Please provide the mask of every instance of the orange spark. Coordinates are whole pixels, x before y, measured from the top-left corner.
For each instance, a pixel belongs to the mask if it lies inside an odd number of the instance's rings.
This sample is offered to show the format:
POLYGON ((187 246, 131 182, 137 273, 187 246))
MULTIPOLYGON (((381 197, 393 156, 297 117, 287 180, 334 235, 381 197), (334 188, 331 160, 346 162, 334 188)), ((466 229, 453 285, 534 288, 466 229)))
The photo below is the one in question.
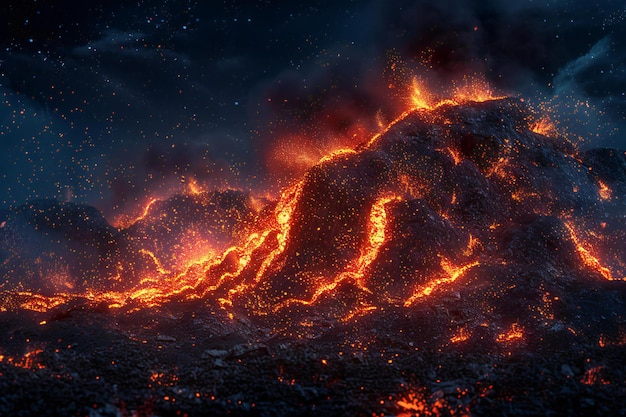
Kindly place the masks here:
POLYGON ((157 270, 160 274, 165 275, 170 274, 171 272, 163 267, 162 263, 154 253, 148 250, 144 249, 139 249, 139 253, 146 255, 151 259, 157 268, 157 270))
MULTIPOLYGON (((470 415, 468 406, 462 407, 452 405, 444 398, 432 395, 429 399, 423 390, 419 390, 411 389, 408 393, 404 394, 396 403, 402 411, 395 416, 398 417, 408 417, 415 416, 430 417, 448 415, 453 415, 461 417, 466 417, 470 415)), ((458 395, 463 396, 467 392, 459 390, 458 395)))
POLYGON ((412 109, 424 109, 431 110, 433 107, 433 97, 424 87, 418 80, 417 78, 413 78, 412 82, 411 101, 412 109))
POLYGON ((471 102, 482 102, 506 98, 506 96, 496 94, 488 82, 483 77, 473 76, 465 76, 463 79, 462 84, 455 87, 453 91, 453 102, 456 104, 471 102))
POLYGON ((605 380, 602 374, 604 367, 602 366, 597 366, 587 370, 584 375, 581 379, 580 382, 586 385, 609 385, 611 381, 605 380))
POLYGON ((479 246, 483 246, 479 239, 470 234, 469 239, 467 246, 463 251, 463 255, 466 256, 471 256, 474 252, 479 246))
POLYGON ((598 180, 599 194, 600 198, 603 200, 607 200, 611 199, 612 195, 612 190, 602 181, 598 180))
POLYGON ((43 352, 43 349, 39 348, 31 348, 25 352, 23 356, 19 357, 15 357, 0 355, 0 362, 5 362, 13 366, 22 368, 26 369, 30 369, 34 367, 41 369, 45 368, 45 366, 37 362, 36 359, 37 355, 43 352))

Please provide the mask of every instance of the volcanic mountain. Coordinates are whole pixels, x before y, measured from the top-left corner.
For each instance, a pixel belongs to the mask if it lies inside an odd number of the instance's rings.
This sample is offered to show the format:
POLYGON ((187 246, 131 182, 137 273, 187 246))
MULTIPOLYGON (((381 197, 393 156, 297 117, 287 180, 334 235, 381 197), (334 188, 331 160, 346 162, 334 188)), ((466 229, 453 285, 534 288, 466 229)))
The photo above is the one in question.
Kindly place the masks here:
MULTIPOLYGON (((610 395, 603 412, 624 412, 624 361, 626 313, 626 152, 608 149, 580 150, 564 137, 543 134, 536 117, 519 98, 506 98, 479 102, 446 103, 405 113, 384 131, 355 149, 343 149, 327 156, 283 192, 280 199, 254 211, 249 195, 221 193, 192 198, 179 196, 150 208, 128 229, 116 229, 104 224, 89 230, 105 240, 98 248, 114 245, 119 271, 128 271, 148 249, 138 247, 139 242, 177 241, 188 229, 208 240, 220 230, 222 254, 201 257, 181 266, 168 246, 149 247, 150 277, 128 279, 123 288, 107 288, 101 281, 49 298, 39 297, 36 320, 54 321, 42 330, 33 323, 29 338, 53 349, 58 332, 70 323, 80 329, 96 320, 117 343, 187 340, 175 349, 132 346, 132 352, 150 351, 159 357, 141 369, 138 383, 127 388, 132 395, 117 393, 117 401, 98 400, 99 407, 112 403, 119 409, 120 398, 136 412, 148 397, 160 415, 181 411, 190 414, 216 410, 263 415, 281 412, 262 401, 283 401, 282 410, 290 414, 302 407, 312 413, 321 406, 326 413, 424 415, 459 413, 470 415, 499 414, 512 402, 510 414, 521 414, 530 407, 561 411, 562 402, 544 399, 566 380, 569 415, 589 410, 583 404, 571 405, 583 392, 593 405, 610 395), (258 383, 279 384, 282 389, 272 394, 252 385, 241 392, 248 409, 236 401, 231 384, 211 388, 191 374, 211 371, 210 381, 223 380, 223 375, 248 381, 242 374, 250 370, 242 356, 256 364, 258 383), (517 355, 512 367, 546 360, 535 382, 529 377, 482 369, 501 366, 511 354, 517 355), (353 389, 348 375, 364 375, 367 367, 378 371, 382 380, 360 379, 362 395, 353 392, 352 402, 341 398, 341 386, 353 389), (283 398, 295 388, 284 388, 285 376, 259 373, 273 369, 278 360, 302 386, 293 403, 283 398), (159 367, 178 374, 175 384, 145 384, 147 370, 159 367), (442 387, 441 367, 448 368, 459 365, 453 389, 442 387), (293 360, 281 346, 315 351, 293 360), (323 371, 331 356, 342 362, 348 356, 356 360, 323 371), (460 352, 482 358, 458 364, 460 352), (187 392, 214 391, 210 402, 204 394, 187 398, 187 392), (213 336, 200 342, 198 332, 208 331, 213 336), (312 368, 299 374, 293 368, 307 364, 312 368), (198 218, 197 213, 205 211, 222 215, 198 218), (214 401, 217 392, 225 393, 222 403, 214 401), (184 391, 162 392, 171 386, 184 391)), ((16 316, 42 288, 35 287, 6 292, 3 344, 18 337, 16 316)), ((79 366, 65 357, 45 356, 46 346, 38 353, 44 366, 79 366)), ((22 255, 2 234, 6 265, 22 255)), ((86 211, 85 206, 65 206, 64 210, 86 211)), ((3 229, 11 228, 12 216, 3 221, 3 229)), ((14 358, 5 368, 25 363, 14 358)), ((82 337, 92 341, 95 336, 85 330, 82 337)), ((104 220, 96 214, 88 216, 99 224, 104 220)), ((108 355, 121 353, 111 346, 108 355)), ((94 355, 89 348, 81 355, 94 355)))

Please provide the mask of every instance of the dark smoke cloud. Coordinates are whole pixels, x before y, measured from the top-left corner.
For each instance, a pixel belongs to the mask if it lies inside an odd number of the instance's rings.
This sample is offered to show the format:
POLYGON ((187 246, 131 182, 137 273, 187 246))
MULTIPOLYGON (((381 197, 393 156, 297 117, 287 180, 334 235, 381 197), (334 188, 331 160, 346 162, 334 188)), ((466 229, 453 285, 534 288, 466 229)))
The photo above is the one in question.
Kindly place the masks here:
POLYGON ((5 191, 2 205, 20 204, 31 198, 74 198, 100 207, 110 217, 133 208, 151 195, 176 191, 190 176, 209 187, 238 186, 271 189, 274 182, 296 176, 306 163, 289 168, 290 152, 319 153, 363 140, 400 112, 410 78, 418 74, 443 89, 464 75, 481 74, 502 92, 524 95, 531 103, 548 102, 556 120, 584 138, 585 146, 626 147, 623 133, 626 102, 624 3, 617 1, 467 1, 457 0, 419 1, 319 2, 315 6, 280 2, 235 1, 222 6, 196 1, 82 2, 59 1, 2 3, 0 66, 2 139, 0 188, 5 191))

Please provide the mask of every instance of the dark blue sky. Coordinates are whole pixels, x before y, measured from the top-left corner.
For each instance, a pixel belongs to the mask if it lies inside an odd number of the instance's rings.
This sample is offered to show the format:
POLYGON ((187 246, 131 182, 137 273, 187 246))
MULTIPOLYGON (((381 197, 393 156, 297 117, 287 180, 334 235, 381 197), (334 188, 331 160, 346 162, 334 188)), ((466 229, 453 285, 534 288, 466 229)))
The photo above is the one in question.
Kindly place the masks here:
POLYGON ((387 87, 424 72, 444 85, 466 73, 482 74, 500 90, 525 97, 534 102, 548 100, 564 126, 586 139, 584 146, 626 147, 626 73, 625 5, 623 1, 488 1, 480 0, 399 1, 389 0, 316 2, 316 7, 295 2, 244 1, 212 2, 190 1, 47 1, 23 0, 2 2, 0 29, 0 208, 39 198, 70 199, 95 205, 111 218, 151 196, 173 192, 191 177, 210 187, 231 186, 269 190, 277 180, 287 178, 267 167, 268 149, 276 147, 282 137, 292 131, 313 147, 326 136, 347 134, 354 125, 375 126, 376 115, 393 116, 399 93, 387 87), (401 63, 400 74, 390 69, 393 63, 401 63))

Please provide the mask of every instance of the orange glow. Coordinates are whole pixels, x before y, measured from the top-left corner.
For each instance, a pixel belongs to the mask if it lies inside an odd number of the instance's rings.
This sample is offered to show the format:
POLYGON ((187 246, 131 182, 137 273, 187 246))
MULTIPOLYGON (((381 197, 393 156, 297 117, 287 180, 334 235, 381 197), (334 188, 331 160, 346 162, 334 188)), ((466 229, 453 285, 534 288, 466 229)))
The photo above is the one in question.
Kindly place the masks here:
POLYGON ((450 341, 453 343, 461 343, 467 341, 471 336, 471 334, 467 328, 463 327, 461 327, 455 335, 451 337, 450 341))
POLYGON ((606 279, 609 280, 613 280, 618 279, 613 277, 611 271, 607 267, 603 266, 598 258, 592 254, 590 250, 585 247, 585 245, 578 236, 572 224, 566 221, 565 226, 569 230, 571 238, 575 245, 582 262, 588 267, 596 271, 606 279))
POLYGON ((451 147, 448 147, 447 150, 449 152, 453 159, 455 164, 456 165, 460 164, 463 160, 463 158, 458 150, 455 149, 451 147))
POLYGON ((550 118, 546 115, 545 115, 535 122, 531 124, 530 129, 533 132, 544 136, 553 137, 558 135, 558 131, 555 125, 550 118))
POLYGON ((464 76, 462 80, 453 87, 449 98, 441 98, 436 96, 430 91, 423 81, 413 78, 411 87, 410 102, 411 110, 433 110, 444 105, 458 105, 470 102, 483 102, 505 98, 506 96, 496 94, 491 86, 483 77, 473 76, 464 76))
MULTIPOLYGON (((458 406, 454 406, 448 402, 445 398, 438 397, 433 395, 429 399, 424 391, 412 389, 395 402, 401 410, 395 417, 410 417, 414 416, 427 417, 433 417, 447 415, 452 415, 462 417, 466 417, 470 416, 469 405, 462 407, 458 406)), ((459 388, 457 395, 463 396, 467 393, 459 388)))
POLYGON ((365 244, 360 253, 360 255, 346 270, 329 280, 325 280, 317 286, 312 296, 309 300, 305 300, 292 298, 285 300, 274 307, 274 312, 293 304, 313 305, 321 295, 333 290, 343 281, 349 279, 356 283, 361 289, 367 292, 371 292, 364 284, 363 279, 366 271, 378 255, 381 246, 385 243, 386 239, 385 231, 387 223, 387 216, 386 205, 394 201, 401 201, 400 197, 395 196, 379 198, 373 205, 370 213, 368 227, 368 236, 365 244))
POLYGON ((409 195, 412 199, 422 197, 422 194, 418 187, 413 183, 408 175, 402 174, 399 178, 400 185, 402 184, 405 193, 409 195))
POLYGON ((426 109, 430 110, 433 108, 433 104, 434 100, 432 96, 428 91, 423 85, 423 83, 420 83, 417 78, 413 78, 412 83, 411 99, 412 109, 426 109))
POLYGON ((0 362, 4 362, 13 366, 28 369, 36 368, 43 369, 46 367, 37 361, 37 356, 44 351, 43 349, 37 348, 31 348, 24 353, 24 355, 20 357, 15 357, 7 356, 0 354, 0 362))
POLYGON ((38 312, 46 312, 67 302, 71 297, 65 294, 58 294, 55 296, 48 297, 30 292, 18 292, 18 296, 25 299, 20 304, 20 308, 38 312))
POLYGON ((261 212, 261 211, 267 204, 268 203, 261 198, 258 198, 254 196, 250 196, 248 200, 248 202, 251 208, 257 213, 261 212))
POLYGON ((513 323, 510 328, 506 331, 502 333, 497 336, 496 341, 500 343, 508 343, 517 342, 522 340, 524 336, 523 329, 518 323, 513 323))
POLYGON ((509 174, 507 170, 511 161, 508 156, 510 152, 510 148, 506 147, 504 150, 504 156, 499 157, 497 161, 490 169, 487 173, 487 177, 495 176, 502 179, 509 180, 509 174))
POLYGON ((347 315, 341 318, 342 322, 346 323, 357 317, 359 317, 368 314, 368 313, 373 311, 378 310, 378 308, 374 306, 366 306, 368 307, 363 307, 355 310, 347 315))
POLYGON ((123 215, 116 219, 113 224, 116 227, 122 229, 127 228, 136 223, 142 220, 147 217, 153 204, 160 200, 156 198, 151 198, 146 204, 143 208, 141 214, 134 218, 123 215))
POLYGON ((338 137, 330 135, 326 137, 314 140, 305 136, 297 135, 281 137, 275 145, 270 149, 267 163, 272 171, 280 173, 287 173, 292 178, 297 178, 303 175, 310 168, 318 164, 323 163, 336 157, 356 152, 353 148, 357 146, 363 139, 369 136, 362 133, 355 133, 354 137, 342 136, 338 137))
POLYGON ((198 195, 205 191, 200 187, 196 179, 192 177, 183 182, 186 182, 185 194, 188 195, 198 195))
POLYGON ((609 385, 611 382, 603 378, 602 372, 604 367, 602 366, 597 366, 587 370, 584 375, 581 379, 580 382, 586 385, 609 385))
POLYGON ((320 164, 330 161, 338 157, 346 155, 354 154, 358 153, 355 150, 347 148, 342 148, 329 153, 321 158, 319 160, 317 163, 320 164))
POLYGON ((603 200, 610 200, 612 196, 612 190, 602 181, 598 180, 598 184, 599 190, 598 190, 600 198, 603 200))
POLYGON ((391 202, 401 200, 399 197, 393 196, 379 199, 372 207, 369 219, 368 237, 369 245, 363 252, 358 264, 361 265, 369 265, 377 255, 381 245, 385 242, 385 230, 387 223, 387 213, 385 206, 391 202))
POLYGON ((483 77, 473 76, 465 76, 462 81, 462 83, 454 88, 453 93, 453 101, 457 104, 474 101, 475 102, 482 102, 506 98, 506 96, 496 94, 495 92, 488 82, 483 77))
MULTIPOLYGON (((261 287, 264 281, 283 266, 292 228, 304 185, 303 179, 284 189, 272 213, 262 210, 271 207, 266 199, 250 197, 248 203, 257 213, 261 213, 262 223, 241 232, 233 246, 216 253, 209 240, 192 231, 175 243, 171 257, 160 259, 158 250, 139 249, 138 253, 148 262, 152 272, 140 277, 138 285, 126 291, 112 291, 91 289, 80 295, 58 294, 53 298, 28 293, 19 299, 21 308, 43 312, 79 296, 90 301, 106 302, 111 308, 119 308, 133 302, 133 308, 158 305, 178 294, 191 299, 204 297, 221 289, 216 296, 222 308, 227 309, 235 303, 237 294, 244 294, 255 287, 261 287)), ((311 305, 346 281, 355 284, 363 292, 371 294, 373 290, 368 287, 367 275, 389 238, 387 229, 390 203, 401 201, 401 196, 385 195, 372 203, 358 251, 342 270, 336 269, 326 277, 310 273, 306 297, 301 299, 285 293, 280 301, 266 309, 274 312, 293 304, 311 305)), ((423 81, 412 79, 409 109, 388 125, 387 129, 416 109, 421 116, 437 118, 436 109, 441 106, 500 99, 486 81, 479 77, 464 77, 460 82, 448 88, 449 98, 443 98, 447 92, 434 94, 423 81)), ((483 247, 481 239, 470 234, 466 245, 453 260, 440 256, 440 274, 427 280, 401 299, 406 308, 438 291, 442 291, 481 263, 476 260, 483 247)), ((318 147, 310 141, 294 136, 282 142, 280 146, 272 150, 284 164, 293 165, 299 170, 348 158, 360 152, 359 148, 340 147, 338 143, 327 142, 318 147)), ((586 243, 579 239, 572 226, 567 225, 584 264, 599 271, 606 279, 613 279, 608 268, 602 266, 586 243)), ((398 179, 401 195, 415 199, 424 196, 425 182, 404 173, 398 179)), ((511 147, 504 147, 504 154, 494 165, 488 175, 496 175, 507 178, 511 161, 508 157, 511 147)), ((153 215, 152 206, 160 200, 152 198, 145 205, 137 217, 119 220, 118 227, 126 227, 153 215)), ((341 320, 347 321, 379 308, 360 301, 359 307, 351 307, 341 320)), ((198 195, 204 192, 195 178, 185 178, 185 195, 198 195)), ((463 163, 464 156, 457 148, 447 147, 440 152, 449 152, 452 162, 446 155, 447 165, 463 163)), ((511 190, 511 199, 521 201, 538 195, 521 189, 511 190)), ((59 273, 53 277, 66 292, 72 285, 67 275, 59 273)), ((462 327, 451 339, 452 344, 468 340, 470 332, 462 327)), ((601 198, 610 198, 612 192, 603 182, 598 183, 601 198)), ((515 333, 499 335, 499 341, 515 340, 515 333)), ((450 194, 451 204, 458 204, 457 189, 450 194)), ((120 267, 117 272, 119 281, 123 281, 123 272, 120 267)), ((380 133, 370 139, 369 145, 373 145, 380 133)), ((494 223, 489 227, 492 231, 501 225, 494 223)), ((540 312, 549 318, 547 307, 540 312)), ((383 115, 377 117, 382 124, 383 115)), ((266 308, 257 304, 253 308, 266 308)))
POLYGON ((463 251, 463 255, 466 256, 471 256, 477 248, 478 248, 483 245, 482 244, 479 239, 470 234, 469 239, 467 246, 463 251))
POLYGON ((289 237, 289 233, 291 229, 291 219, 305 182, 301 181, 291 186, 283 192, 275 211, 276 220, 279 230, 277 237, 278 243, 278 247, 271 252, 265 259, 256 275, 255 282, 260 282, 265 272, 277 256, 284 252, 289 237))
POLYGON ((470 269, 480 264, 478 261, 475 261, 460 267, 453 266, 447 259, 443 258, 441 260, 441 265, 447 275, 445 276, 434 279, 417 289, 411 297, 404 302, 404 307, 409 307, 418 300, 429 295, 443 285, 451 283, 455 281, 470 269))

